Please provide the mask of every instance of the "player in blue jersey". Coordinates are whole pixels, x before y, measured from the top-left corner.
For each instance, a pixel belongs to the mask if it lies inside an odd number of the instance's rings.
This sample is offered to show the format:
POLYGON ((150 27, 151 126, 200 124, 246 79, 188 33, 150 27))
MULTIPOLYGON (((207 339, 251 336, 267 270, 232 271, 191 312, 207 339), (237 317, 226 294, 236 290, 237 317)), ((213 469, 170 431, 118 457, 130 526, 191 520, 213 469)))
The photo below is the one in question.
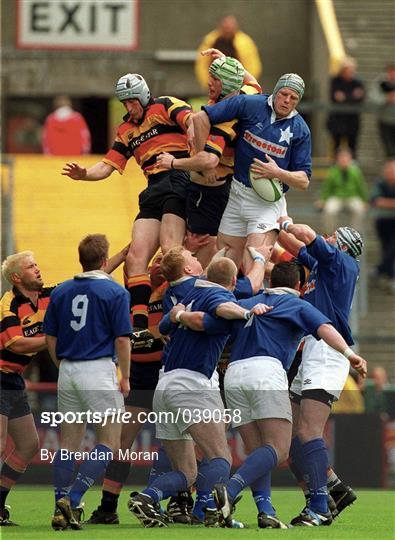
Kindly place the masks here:
MULTIPOLYGON (((323 437, 323 430, 330 413, 333 401, 338 399, 343 388, 349 371, 349 363, 346 358, 355 354, 349 347, 344 356, 322 341, 317 341, 314 336, 306 336, 302 355, 302 362, 290 388, 294 418, 294 436, 290 453, 293 465, 293 471, 299 470, 298 477, 310 476, 308 507, 290 523, 313 526, 329 523, 332 514, 328 511, 327 470, 329 465, 327 449, 323 437)), ((351 332, 348 322, 352 301, 359 272, 358 256, 363 252, 363 240, 358 231, 349 227, 340 227, 326 240, 305 224, 293 224, 289 218, 281 218, 281 226, 287 234, 281 232, 280 241, 284 248, 297 257, 302 264, 311 270, 304 293, 304 299, 316 307, 330 319, 350 347, 353 343, 351 332)), ((333 472, 334 486, 330 493, 339 507, 338 512, 357 497, 348 486, 344 486, 333 472)))
MULTIPOLYGON (((209 462, 206 475, 210 490, 219 479, 226 480, 230 474, 231 458, 226 440, 223 418, 224 411, 215 370, 218 359, 227 339, 227 334, 208 335, 182 327, 182 318, 184 307, 180 306, 181 311, 175 315, 174 321, 180 324, 172 335, 169 353, 154 396, 153 407, 158 416, 156 426, 156 436, 161 439, 172 464, 174 470, 157 478, 151 485, 139 494, 133 493, 129 501, 129 508, 140 520, 144 525, 165 524, 157 509, 159 501, 175 492, 184 491, 193 483, 196 477, 196 460, 192 439, 198 444, 209 462), (163 417, 164 411, 169 416, 163 417)), ((193 288, 184 298, 189 310, 203 310, 213 315, 221 314, 228 318, 246 318, 251 315, 250 311, 235 304, 235 298, 231 291, 235 288, 237 269, 231 259, 221 258, 209 264, 207 271, 207 280, 197 280, 193 288)), ((160 324, 161 333, 167 334, 172 325, 167 314, 160 324)), ((266 307, 258 305, 255 309, 257 313, 263 313, 266 307)))
POLYGON ((295 109, 303 95, 305 86, 302 78, 296 74, 284 74, 276 83, 272 95, 236 96, 211 106, 204 106, 202 111, 194 116, 195 131, 198 137, 201 132, 207 132, 210 125, 226 122, 235 118, 239 121, 235 155, 235 167, 229 200, 221 221, 218 236, 218 247, 231 246, 230 256, 240 265, 245 245, 259 246, 263 244, 273 245, 277 236, 278 226, 277 219, 286 213, 285 198, 281 197, 277 202, 267 202, 260 198, 251 186, 250 176, 251 171, 267 179, 278 178, 283 184, 285 193, 290 186, 297 189, 307 189, 311 172, 311 139, 310 132, 306 124, 295 109))
MULTIPOLYGON (((344 352, 349 346, 331 324, 329 319, 314 307, 299 298, 300 278, 298 266, 292 263, 281 263, 274 266, 271 276, 271 288, 250 299, 239 301, 240 306, 250 309, 259 302, 272 307, 272 311, 263 317, 252 317, 247 321, 222 321, 205 314, 201 320, 202 327, 207 333, 222 332, 231 334, 232 347, 229 367, 225 376, 225 388, 227 403, 231 409, 240 411, 240 421, 233 425, 239 429, 249 455, 244 464, 226 484, 215 488, 217 501, 226 523, 231 524, 232 504, 244 487, 261 481, 261 510, 258 515, 258 526, 264 528, 282 528, 286 527, 277 518, 270 499, 270 472, 277 464, 286 461, 291 441, 292 423, 291 405, 288 395, 288 385, 286 373, 290 366, 301 338, 307 333, 323 339, 338 351, 344 352)), ((198 316, 203 314, 186 313, 181 316, 184 324, 198 326, 198 316)), ((354 355, 348 359, 362 372, 366 372, 366 363, 361 357, 354 355)))
POLYGON ((104 235, 96 234, 85 237, 78 246, 79 257, 83 272, 58 286, 51 295, 51 300, 44 319, 44 330, 49 351, 54 362, 59 368, 58 393, 58 408, 60 413, 73 415, 77 420, 70 423, 64 420, 61 425, 61 448, 57 451, 54 461, 54 483, 56 508, 51 527, 57 530, 68 528, 80 529, 81 508, 80 501, 85 492, 103 472, 117 450, 120 442, 121 425, 108 415, 124 410, 122 395, 127 396, 129 392, 130 350, 130 337, 132 330, 129 313, 129 296, 125 289, 113 281, 103 270, 107 262, 109 243, 104 235), (102 423, 96 423, 97 443, 89 457, 80 467, 78 475, 74 480, 75 451, 79 450, 87 419, 93 415, 102 423), (114 359, 117 358, 122 378, 118 384, 114 359))

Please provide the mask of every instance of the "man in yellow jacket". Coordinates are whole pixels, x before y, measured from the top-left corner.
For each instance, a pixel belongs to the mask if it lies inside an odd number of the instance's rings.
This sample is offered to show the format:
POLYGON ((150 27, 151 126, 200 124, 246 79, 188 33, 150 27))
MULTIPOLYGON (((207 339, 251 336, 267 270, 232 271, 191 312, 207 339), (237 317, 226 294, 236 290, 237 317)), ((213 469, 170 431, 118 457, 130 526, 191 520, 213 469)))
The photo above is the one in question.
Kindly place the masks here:
MULTIPOLYGON (((200 51, 212 48, 221 50, 225 56, 229 56, 237 59, 244 65, 242 66, 258 80, 262 70, 261 61, 257 47, 251 37, 239 30, 238 23, 234 16, 226 16, 220 22, 217 29, 212 31, 205 36, 198 49, 200 51)), ((208 81, 208 68, 212 59, 206 56, 201 56, 199 53, 195 65, 195 74, 202 88, 206 92, 208 81)))

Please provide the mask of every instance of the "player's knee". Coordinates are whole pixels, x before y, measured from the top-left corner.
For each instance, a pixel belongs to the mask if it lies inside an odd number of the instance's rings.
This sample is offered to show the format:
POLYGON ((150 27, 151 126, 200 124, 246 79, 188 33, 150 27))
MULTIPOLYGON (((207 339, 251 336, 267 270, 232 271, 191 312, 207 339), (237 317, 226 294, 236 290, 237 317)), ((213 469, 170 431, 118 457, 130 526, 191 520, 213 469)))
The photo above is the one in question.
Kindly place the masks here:
POLYGON ((40 450, 40 445, 38 435, 33 435, 24 441, 23 445, 16 444, 15 449, 16 452, 23 457, 26 461, 30 461, 36 454, 40 450))

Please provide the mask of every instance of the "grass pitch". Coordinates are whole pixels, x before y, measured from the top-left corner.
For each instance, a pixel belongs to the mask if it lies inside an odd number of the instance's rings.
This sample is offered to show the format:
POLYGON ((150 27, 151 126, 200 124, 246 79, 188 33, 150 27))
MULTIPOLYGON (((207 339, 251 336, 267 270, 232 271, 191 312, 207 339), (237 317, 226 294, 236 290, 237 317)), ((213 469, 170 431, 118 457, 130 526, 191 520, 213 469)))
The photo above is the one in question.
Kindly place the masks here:
MULTIPOLYGON (((19 486, 12 491, 6 502, 11 506, 11 519, 18 523, 20 527, 2 527, 0 536, 5 539, 37 539, 44 540, 57 536, 68 537, 76 535, 81 539, 148 540, 181 540, 190 535, 199 540, 210 540, 222 537, 229 538, 238 537, 247 540, 260 537, 269 538, 287 537, 293 540, 305 538, 316 539, 350 540, 357 539, 378 539, 383 540, 395 538, 395 492, 380 490, 357 490, 358 499, 355 504, 344 511, 330 527, 308 528, 295 528, 287 530, 259 530, 256 523, 256 507, 249 491, 245 490, 242 501, 237 505, 236 518, 244 523, 247 529, 239 530, 206 528, 202 526, 172 525, 167 528, 144 529, 126 507, 126 502, 131 489, 127 487, 121 495, 119 507, 120 525, 86 525, 82 531, 69 530, 56 532, 51 529, 50 523, 54 504, 52 491, 46 487, 19 486)), ((296 490, 274 490, 272 498, 279 517, 282 521, 289 522, 302 509, 303 501, 301 493, 296 490)), ((100 499, 100 489, 89 490, 84 499, 86 520, 97 506, 100 499)))

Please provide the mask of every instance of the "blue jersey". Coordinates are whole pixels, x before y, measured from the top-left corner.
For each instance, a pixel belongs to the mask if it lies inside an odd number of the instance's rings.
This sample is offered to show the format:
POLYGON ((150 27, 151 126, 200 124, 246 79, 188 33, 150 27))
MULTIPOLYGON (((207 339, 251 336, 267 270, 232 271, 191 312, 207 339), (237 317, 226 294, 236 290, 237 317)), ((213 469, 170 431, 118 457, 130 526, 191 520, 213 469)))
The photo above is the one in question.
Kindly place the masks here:
MULTIPOLYGON (((166 314, 178 303, 184 303, 183 299, 190 290, 194 287, 196 280, 202 278, 194 277, 183 277, 171 283, 165 293, 163 303, 163 313, 166 314)), ((237 280, 236 287, 233 293, 236 299, 250 298, 253 294, 251 282, 248 277, 242 277, 237 280)))
POLYGON ((335 327, 349 345, 354 344, 348 321, 356 284, 359 274, 359 266, 357 261, 352 257, 334 246, 327 243, 321 236, 317 236, 315 240, 308 246, 301 248, 298 255, 298 260, 310 269, 310 273, 304 294, 304 299, 313 305, 330 319, 335 327))
POLYGON ((116 337, 129 335, 132 331, 130 320, 130 300, 129 293, 102 271, 93 271, 80 274, 58 286, 51 294, 51 299, 44 320, 44 334, 57 337, 56 354, 59 359, 65 358, 72 360, 92 360, 103 357, 114 357, 115 350, 114 341, 116 337))
POLYGON ((238 303, 249 310, 259 302, 273 307, 273 310, 263 315, 251 317, 248 321, 241 320, 227 321, 223 319, 215 319, 208 315, 204 315, 204 327, 207 332, 231 333, 231 346, 230 362, 258 356, 268 356, 276 358, 282 362, 284 368, 287 372, 292 363, 299 344, 304 335, 311 334, 319 339, 316 333, 320 325, 332 322, 315 308, 303 300, 295 296, 295 292, 290 289, 275 288, 270 289, 247 300, 243 300, 238 303))
MULTIPOLYGON (((180 324, 172 335, 170 342, 166 348, 166 357, 164 361, 165 372, 181 368, 199 372, 211 378, 228 337, 226 333, 210 335, 204 332, 193 331, 180 324)), ((205 280, 197 280, 194 286, 184 298, 183 301, 188 311, 204 311, 215 317, 216 310, 219 305, 226 302, 236 302, 233 294, 223 287, 205 280)), ((159 328, 162 334, 168 334, 173 325, 170 321, 169 315, 165 315, 160 324, 159 328)))
MULTIPOLYGON (((214 105, 202 107, 209 117, 211 124, 217 124, 237 118, 239 122, 239 134, 236 142, 234 175, 235 179, 250 187, 249 170, 254 158, 266 161, 265 154, 270 155, 282 169, 289 171, 304 171, 309 178, 311 174, 311 136, 308 126, 298 113, 294 111, 285 118, 276 120, 272 104, 272 96, 264 95, 240 95, 222 101, 214 105)), ((284 184, 284 193, 288 190, 288 186, 284 184)))

